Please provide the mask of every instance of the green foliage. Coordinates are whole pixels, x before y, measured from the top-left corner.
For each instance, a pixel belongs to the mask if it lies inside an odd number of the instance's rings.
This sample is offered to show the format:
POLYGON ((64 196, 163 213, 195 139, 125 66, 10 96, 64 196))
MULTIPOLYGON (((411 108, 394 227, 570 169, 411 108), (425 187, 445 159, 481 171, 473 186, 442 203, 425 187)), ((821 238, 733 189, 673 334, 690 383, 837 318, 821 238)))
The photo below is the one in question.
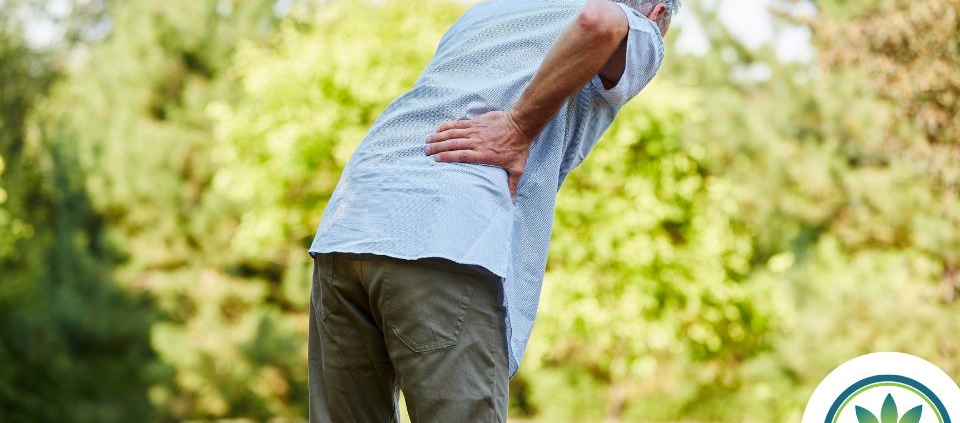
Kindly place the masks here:
POLYGON ((3 26, 0 31, 0 109, 0 303, 0 395, 0 420, 14 422, 118 422, 135 420, 151 412, 145 393, 152 355, 146 334, 150 323, 149 300, 143 296, 118 289, 108 271, 117 254, 101 231, 103 221, 91 206, 77 170, 76 150, 61 138, 44 136, 46 128, 38 126, 28 113, 39 103, 55 75, 43 66, 54 60, 48 55, 25 48, 16 30, 3 26))
MULTIPOLYGON (((83 172, 77 187, 92 193, 93 205, 103 218, 99 239, 119 247, 110 273, 128 291, 149 295, 157 321, 146 328, 144 349, 154 356, 153 363, 140 363, 141 371, 149 372, 149 386, 129 387, 131 394, 139 395, 155 412, 141 414, 140 420, 168 420, 235 418, 288 418, 305 414, 305 362, 297 358, 304 352, 305 310, 289 302, 280 295, 276 266, 270 262, 248 262, 227 254, 227 247, 238 218, 227 200, 210 190, 214 164, 210 161, 212 129, 205 112, 212 99, 227 99, 235 86, 227 71, 239 39, 265 37, 277 19, 272 12, 273 1, 252 2, 182 1, 175 7, 160 3, 121 2, 109 8, 113 31, 110 37, 86 50, 86 59, 75 63, 65 81, 58 85, 35 117, 44 131, 37 139, 69 139, 78 155, 69 168, 83 172)), ((125 403, 114 398, 117 408, 125 403)))
MULTIPOLYGON (((960 173, 956 164, 960 158, 960 83, 954 71, 960 64, 960 1, 917 1, 888 0, 845 6, 845 13, 820 20, 812 25, 823 56, 822 67, 827 71, 853 75, 857 82, 853 86, 867 96, 881 100, 893 113, 892 118, 877 126, 881 132, 871 139, 874 155, 901 166, 908 166, 927 177, 932 187, 927 194, 932 199, 922 202, 939 204, 924 214, 923 221, 915 224, 935 231, 927 231, 913 242, 932 255, 940 257, 944 268, 944 290, 948 298, 955 298, 960 291, 957 269, 960 265, 960 217, 957 207, 960 202, 960 173)), ((837 2, 823 1, 825 7, 835 7, 837 2)))
POLYGON ((443 7, 409 2, 381 3, 335 3, 320 6, 288 22, 270 43, 264 45, 246 44, 237 54, 235 70, 243 87, 242 98, 234 103, 219 103, 208 109, 217 122, 218 147, 214 153, 219 169, 213 181, 215 189, 231 199, 243 213, 230 245, 231 254, 241 257, 279 257, 282 261, 293 251, 301 253, 308 245, 327 198, 335 186, 343 166, 366 131, 389 102, 411 86, 433 52, 424 47, 437 45, 444 29, 456 18, 460 8, 447 4, 443 7))
MULTIPOLYGON (((662 82, 647 88, 643 97, 622 110, 616 123, 581 168, 571 174, 558 201, 557 218, 541 318, 535 331, 528 370, 532 372, 583 372, 610 388, 607 404, 577 400, 574 415, 547 417, 551 420, 630 415, 651 419, 685 418, 678 412, 701 402, 701 390, 710 387, 729 388, 737 384, 736 370, 739 364, 767 348, 773 310, 763 304, 765 287, 741 283, 749 270, 750 240, 731 221, 739 211, 727 181, 704 174, 700 164, 705 150, 696 144, 681 144, 679 136, 686 124, 703 117, 697 92, 662 82)), ((567 387, 544 388, 545 399, 553 395, 553 390, 567 387)), ((692 416, 714 418, 698 409, 692 416)), ((544 403, 540 410, 551 410, 544 403)))
MULTIPOLYGON (((435 0, 297 3, 278 26, 271 1, 206 0, 176 3, 110 2, 111 36, 79 50, 71 63, 23 46, 7 18, 0 30, 0 311, 0 363, 0 393, 0 421, 296 421, 306 414, 306 340, 309 285, 307 246, 326 202, 354 147, 387 104, 412 85, 444 31, 467 6, 435 0)), ((825 56, 831 72, 818 72, 809 65, 777 63, 770 48, 749 49, 731 36, 708 3, 689 2, 683 12, 698 15, 715 48, 702 57, 669 55, 657 81, 630 104, 580 168, 570 174, 560 194, 541 312, 521 373, 512 383, 512 412, 545 421, 672 420, 751 422, 796 421, 815 385, 836 365, 856 355, 877 350, 898 350, 925 357, 951 374, 960 374, 957 295, 960 285, 960 201, 946 182, 954 172, 935 151, 953 151, 954 139, 931 138, 923 120, 903 118, 935 103, 907 77, 885 92, 867 72, 875 63, 939 63, 921 76, 926 81, 954 56, 935 57, 929 41, 950 36, 923 9, 909 19, 930 30, 894 58, 888 50, 846 49, 843 57, 825 56), (759 66, 770 70, 770 78, 746 79, 744 69, 759 66)), ((817 46, 823 54, 862 40, 837 27, 871 28, 897 16, 885 1, 817 3, 830 18, 815 26, 817 46)))
POLYGON ((306 316, 309 294, 306 248, 320 214, 350 152, 385 105, 411 84, 430 55, 422 46, 436 44, 443 30, 456 16, 456 8, 418 9, 408 4, 363 5, 342 3, 298 10, 267 43, 241 43, 232 71, 240 88, 234 98, 224 97, 204 109, 214 122, 210 156, 216 171, 210 178, 210 189, 238 212, 216 256, 227 257, 246 271, 218 274, 215 269, 206 270, 197 283, 164 283, 187 298, 198 298, 183 322, 155 327, 155 344, 163 358, 180 370, 177 387, 161 395, 173 399, 178 391, 196 394, 197 409, 214 416, 266 416, 281 410, 304 410, 306 316), (259 279, 268 276, 246 273, 257 268, 270 269, 271 281, 259 279), (286 314, 270 307, 272 302, 282 305, 286 314), (236 316, 225 320, 222 314, 231 309, 236 316))

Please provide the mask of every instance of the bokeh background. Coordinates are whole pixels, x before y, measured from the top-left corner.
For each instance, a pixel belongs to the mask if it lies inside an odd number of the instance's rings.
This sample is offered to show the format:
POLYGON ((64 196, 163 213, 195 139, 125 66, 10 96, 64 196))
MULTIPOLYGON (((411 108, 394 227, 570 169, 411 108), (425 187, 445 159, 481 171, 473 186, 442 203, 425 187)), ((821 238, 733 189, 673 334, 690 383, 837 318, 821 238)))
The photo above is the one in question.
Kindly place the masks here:
MULTIPOLYGON (((890 349, 919 355, 960 378, 960 28, 960 0, 686 0, 667 39, 668 56, 655 82, 626 108, 592 155, 569 177, 560 195, 540 317, 520 374, 511 383, 511 420, 549 422, 797 422, 815 385, 835 366, 861 353, 890 349)), ((234 0, 0 0, 0 422, 300 422, 307 413, 306 337, 310 263, 305 251, 340 172, 355 145, 388 102, 413 84, 444 30, 470 4, 437 0, 318 1, 234 0)))

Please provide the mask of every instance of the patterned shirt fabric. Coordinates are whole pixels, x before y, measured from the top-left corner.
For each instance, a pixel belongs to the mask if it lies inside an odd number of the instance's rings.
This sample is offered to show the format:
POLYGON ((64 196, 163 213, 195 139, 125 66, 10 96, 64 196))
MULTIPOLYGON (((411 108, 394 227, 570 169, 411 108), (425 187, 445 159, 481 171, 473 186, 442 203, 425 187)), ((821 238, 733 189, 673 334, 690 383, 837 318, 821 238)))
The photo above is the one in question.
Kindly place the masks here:
POLYGON ((413 87, 391 103, 373 125, 348 162, 328 204, 311 247, 310 254, 335 252, 368 253, 406 259, 438 257, 464 264, 482 266, 502 278, 508 330, 510 376, 516 374, 535 319, 546 263, 557 191, 570 170, 580 164, 615 117, 619 109, 654 77, 664 56, 663 43, 656 24, 619 2, 629 21, 626 69, 619 83, 607 91, 597 76, 568 98, 532 144, 515 203, 511 200, 505 169, 487 165, 437 162, 425 154, 426 139, 444 121, 470 119, 489 111, 512 109, 564 28, 575 18, 587 0, 497 0, 475 5, 458 19, 442 38, 435 55, 413 87))

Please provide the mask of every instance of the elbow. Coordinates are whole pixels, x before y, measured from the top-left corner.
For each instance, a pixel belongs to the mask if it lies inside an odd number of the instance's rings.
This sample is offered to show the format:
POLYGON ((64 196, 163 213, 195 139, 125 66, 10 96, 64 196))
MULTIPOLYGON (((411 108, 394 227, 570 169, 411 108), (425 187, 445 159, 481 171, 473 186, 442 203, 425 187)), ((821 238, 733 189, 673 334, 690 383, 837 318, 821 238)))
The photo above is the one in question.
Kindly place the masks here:
POLYGON ((625 34, 627 25, 625 16, 621 9, 608 0, 589 0, 577 17, 575 22, 580 31, 589 36, 598 40, 614 42, 619 42, 625 34))

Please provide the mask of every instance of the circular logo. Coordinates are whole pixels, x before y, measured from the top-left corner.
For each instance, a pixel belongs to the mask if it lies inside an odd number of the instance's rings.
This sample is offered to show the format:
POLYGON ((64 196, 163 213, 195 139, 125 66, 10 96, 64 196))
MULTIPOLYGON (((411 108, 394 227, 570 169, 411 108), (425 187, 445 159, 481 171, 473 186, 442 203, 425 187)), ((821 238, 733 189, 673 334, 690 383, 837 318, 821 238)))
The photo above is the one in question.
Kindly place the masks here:
POLYGON ((960 423, 960 389, 953 379, 934 365, 916 356, 893 352, 880 352, 860 356, 845 363, 830 373, 815 390, 803 414, 802 423, 960 423))

